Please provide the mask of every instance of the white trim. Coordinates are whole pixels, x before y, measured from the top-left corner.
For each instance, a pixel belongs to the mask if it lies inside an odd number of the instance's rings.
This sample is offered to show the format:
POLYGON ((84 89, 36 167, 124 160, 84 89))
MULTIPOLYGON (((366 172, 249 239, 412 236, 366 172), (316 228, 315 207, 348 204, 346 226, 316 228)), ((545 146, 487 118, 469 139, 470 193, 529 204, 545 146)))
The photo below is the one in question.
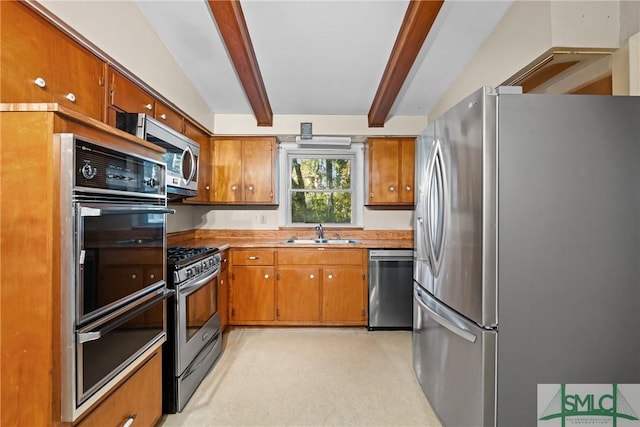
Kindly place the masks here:
POLYGON ((294 155, 324 157, 329 157, 333 155, 343 156, 347 155, 352 157, 352 173, 351 177, 352 183, 352 222, 348 224, 340 224, 332 223, 322 224, 332 227, 362 227, 363 221, 364 173, 364 143, 353 142, 349 148, 335 149, 324 149, 302 148, 295 143, 281 143, 279 147, 280 183, 280 195, 281 205, 279 222, 281 227, 309 227, 310 224, 290 223, 290 212, 291 208, 289 198, 290 174, 288 159, 290 155, 294 155))

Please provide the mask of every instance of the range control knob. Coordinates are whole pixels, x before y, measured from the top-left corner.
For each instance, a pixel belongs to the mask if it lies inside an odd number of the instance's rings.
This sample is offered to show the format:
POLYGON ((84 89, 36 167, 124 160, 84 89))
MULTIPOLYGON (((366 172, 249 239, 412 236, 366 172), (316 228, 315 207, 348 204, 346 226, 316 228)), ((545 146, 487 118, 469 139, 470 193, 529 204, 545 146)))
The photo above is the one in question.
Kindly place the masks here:
POLYGON ((158 180, 153 178, 151 178, 148 180, 144 182, 149 186, 153 188, 158 186, 158 180))
POLYGON ((90 165, 92 164, 87 163, 81 168, 81 172, 84 178, 90 180, 94 178, 96 176, 97 172, 97 168, 96 168, 90 165))

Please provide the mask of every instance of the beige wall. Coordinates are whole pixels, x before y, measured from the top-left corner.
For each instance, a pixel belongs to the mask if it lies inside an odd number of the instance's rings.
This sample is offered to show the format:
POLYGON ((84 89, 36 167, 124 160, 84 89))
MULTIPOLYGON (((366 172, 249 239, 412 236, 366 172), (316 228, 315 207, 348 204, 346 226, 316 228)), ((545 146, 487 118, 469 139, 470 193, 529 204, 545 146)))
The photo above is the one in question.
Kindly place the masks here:
POLYGON ((434 119, 472 92, 482 86, 498 86, 526 67, 550 49, 556 47, 618 49, 621 45, 621 38, 631 31, 638 32, 638 1, 556 1, 542 0, 538 1, 516 0, 497 27, 462 72, 429 113, 429 117, 434 119))

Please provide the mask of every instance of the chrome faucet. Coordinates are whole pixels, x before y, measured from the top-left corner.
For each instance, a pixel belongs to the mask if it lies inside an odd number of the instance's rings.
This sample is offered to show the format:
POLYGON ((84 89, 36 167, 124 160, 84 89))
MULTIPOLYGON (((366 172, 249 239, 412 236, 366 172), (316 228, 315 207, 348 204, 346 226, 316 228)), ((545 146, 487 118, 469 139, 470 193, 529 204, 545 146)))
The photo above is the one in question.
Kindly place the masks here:
POLYGON ((320 239, 324 239, 324 231, 323 226, 319 223, 315 228, 315 229, 317 233, 317 238, 320 239))

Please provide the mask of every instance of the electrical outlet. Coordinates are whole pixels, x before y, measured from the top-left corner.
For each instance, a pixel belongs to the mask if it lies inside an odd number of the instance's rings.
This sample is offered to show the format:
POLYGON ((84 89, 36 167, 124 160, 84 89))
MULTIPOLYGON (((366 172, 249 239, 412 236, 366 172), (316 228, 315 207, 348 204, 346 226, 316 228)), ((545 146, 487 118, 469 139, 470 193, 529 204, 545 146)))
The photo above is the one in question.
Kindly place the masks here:
POLYGON ((260 214, 260 224, 267 224, 267 215, 265 214, 260 214))
POLYGON ((253 217, 253 223, 256 224, 260 224, 261 222, 261 215, 259 214, 255 214, 253 217))

